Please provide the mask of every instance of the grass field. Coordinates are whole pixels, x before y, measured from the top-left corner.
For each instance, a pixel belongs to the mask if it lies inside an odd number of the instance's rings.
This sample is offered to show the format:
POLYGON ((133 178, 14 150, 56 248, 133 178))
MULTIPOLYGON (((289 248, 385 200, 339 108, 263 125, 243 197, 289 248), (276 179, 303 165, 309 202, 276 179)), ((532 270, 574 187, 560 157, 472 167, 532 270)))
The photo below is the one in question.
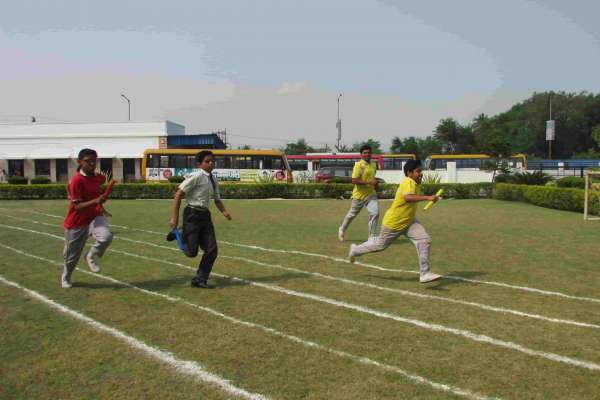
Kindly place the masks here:
MULTIPOLYGON (((361 214, 349 229, 345 243, 336 240, 337 228, 350 202, 338 200, 279 201, 225 200, 235 219, 229 222, 213 211, 219 245, 219 256, 212 274, 215 290, 194 289, 188 285, 199 259, 189 259, 164 239, 170 210, 169 200, 109 201, 114 242, 102 261, 102 274, 91 274, 83 261, 73 276, 73 289, 60 289, 64 201, 4 201, 0 206, 0 399, 79 398, 214 399, 236 398, 307 399, 418 399, 475 398, 587 399, 600 398, 600 223, 583 221, 581 215, 522 204, 489 200, 447 200, 419 217, 433 239, 432 271, 451 276, 431 285, 418 284, 416 248, 404 238, 383 252, 364 256, 354 266, 345 261, 350 243, 362 242, 367 233, 366 214, 361 214)), ((381 202, 384 211, 391 203, 381 202)))

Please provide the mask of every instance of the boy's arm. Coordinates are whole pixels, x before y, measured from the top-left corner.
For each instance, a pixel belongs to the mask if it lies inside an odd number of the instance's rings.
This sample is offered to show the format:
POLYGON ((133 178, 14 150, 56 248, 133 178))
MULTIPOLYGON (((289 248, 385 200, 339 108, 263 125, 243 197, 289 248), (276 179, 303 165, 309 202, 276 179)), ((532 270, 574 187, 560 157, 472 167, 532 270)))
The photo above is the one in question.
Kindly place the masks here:
POLYGON ((215 204, 216 206, 221 212, 225 217, 226 219, 230 220, 232 219, 231 215, 227 209, 225 207, 223 202, 219 199, 220 200, 215 199, 215 204))
POLYGON ((430 196, 413 194, 408 194, 404 196, 404 200, 408 203, 418 202, 423 201, 431 201, 436 202, 441 199, 441 197, 433 195, 430 196))
POLYGON ((178 226, 178 221, 180 209, 181 202, 186 193, 181 190, 182 189, 178 189, 174 196, 173 206, 171 219, 170 220, 170 225, 173 229, 174 228, 178 226))

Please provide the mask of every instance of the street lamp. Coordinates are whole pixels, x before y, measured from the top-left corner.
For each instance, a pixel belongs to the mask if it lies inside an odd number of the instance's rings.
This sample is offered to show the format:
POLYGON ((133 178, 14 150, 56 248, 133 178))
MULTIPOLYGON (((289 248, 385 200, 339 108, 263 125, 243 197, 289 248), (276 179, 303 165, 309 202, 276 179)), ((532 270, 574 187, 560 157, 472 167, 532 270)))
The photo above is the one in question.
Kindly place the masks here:
POLYGON ((340 93, 337 98, 337 121, 336 126, 338 131, 337 142, 337 149, 339 152, 340 147, 341 133, 341 128, 340 109, 340 99, 343 95, 340 93))
POLYGON ((130 122, 131 118, 131 102, 129 98, 128 98, 123 94, 120 95, 128 102, 128 119, 130 122))

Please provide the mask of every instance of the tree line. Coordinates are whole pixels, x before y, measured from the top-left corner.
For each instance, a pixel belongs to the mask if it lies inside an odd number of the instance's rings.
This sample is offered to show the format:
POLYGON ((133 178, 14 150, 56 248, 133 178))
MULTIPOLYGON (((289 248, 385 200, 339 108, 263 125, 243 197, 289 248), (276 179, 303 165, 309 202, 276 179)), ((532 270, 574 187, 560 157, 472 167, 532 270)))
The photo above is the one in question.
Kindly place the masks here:
MULTIPOLYGON (((552 144, 552 158, 600 158, 600 95, 584 92, 575 93, 557 92, 534 93, 530 98, 512 106, 508 111, 492 116, 480 114, 470 122, 463 125, 452 117, 442 119, 429 136, 423 137, 410 136, 405 138, 393 137, 390 146, 390 153, 415 153, 421 160, 432 154, 480 153, 503 157, 518 153, 524 153, 536 158, 548 158, 548 143, 546 139, 546 122, 549 118, 550 102, 552 106, 552 118, 555 122, 555 139, 552 144)), ((304 154, 308 152, 331 151, 329 148, 317 149, 308 145, 303 138, 294 143, 288 143, 282 150, 289 154, 304 154)), ((340 146, 339 152, 356 151, 364 144, 370 144, 375 153, 382 153, 382 144, 373 138, 348 146, 340 146)))

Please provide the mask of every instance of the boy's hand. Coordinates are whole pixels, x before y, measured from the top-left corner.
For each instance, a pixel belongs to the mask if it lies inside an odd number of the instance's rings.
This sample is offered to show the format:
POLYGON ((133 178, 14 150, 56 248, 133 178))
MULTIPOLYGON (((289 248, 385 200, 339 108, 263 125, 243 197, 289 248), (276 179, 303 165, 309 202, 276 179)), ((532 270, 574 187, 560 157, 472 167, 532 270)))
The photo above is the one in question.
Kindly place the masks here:
POLYGON ((171 227, 172 228, 176 228, 178 225, 178 218, 176 217, 171 217, 169 223, 171 227))
POLYGON ((230 213, 226 210, 222 212, 222 213, 227 220, 232 220, 232 217, 230 213))
POLYGON ((101 195, 95 199, 95 203, 98 204, 103 204, 106 200, 107 199, 105 195, 103 194, 101 195))
POLYGON ((429 196, 429 201, 433 201, 434 203, 442 199, 442 197, 434 195, 430 195, 432 196, 429 196))

